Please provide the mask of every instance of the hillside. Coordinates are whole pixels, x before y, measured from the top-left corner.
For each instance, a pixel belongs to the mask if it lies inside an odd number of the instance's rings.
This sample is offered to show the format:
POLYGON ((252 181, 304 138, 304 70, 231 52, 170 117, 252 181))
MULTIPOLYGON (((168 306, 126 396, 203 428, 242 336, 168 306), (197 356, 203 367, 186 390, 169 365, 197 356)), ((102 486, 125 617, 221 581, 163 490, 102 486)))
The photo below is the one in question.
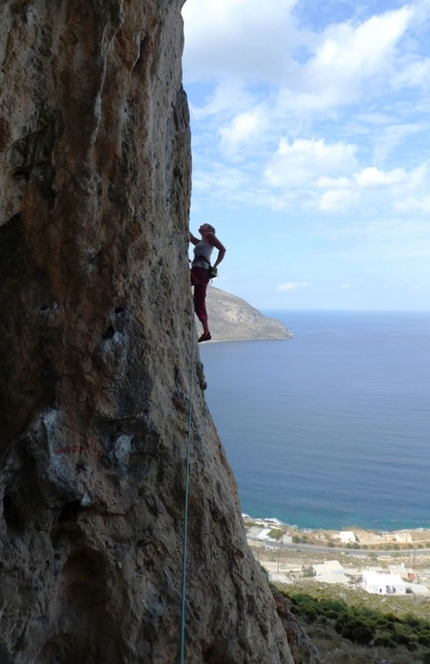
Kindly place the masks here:
POLYGON ((265 316, 244 300, 238 297, 210 285, 208 289, 207 304, 212 339, 216 341, 252 340, 263 339, 288 339, 294 335, 278 320, 265 316))

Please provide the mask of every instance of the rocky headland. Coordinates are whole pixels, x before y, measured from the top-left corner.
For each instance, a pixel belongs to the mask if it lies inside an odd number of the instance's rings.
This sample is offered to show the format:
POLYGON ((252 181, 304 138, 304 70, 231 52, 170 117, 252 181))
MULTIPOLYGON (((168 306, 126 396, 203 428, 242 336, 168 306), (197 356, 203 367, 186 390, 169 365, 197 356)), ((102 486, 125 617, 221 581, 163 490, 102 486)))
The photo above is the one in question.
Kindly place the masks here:
POLYGON ((243 299, 210 285, 207 292, 207 306, 212 337, 213 341, 225 341, 271 339, 289 339, 294 335, 279 321, 273 318, 265 316, 243 299))

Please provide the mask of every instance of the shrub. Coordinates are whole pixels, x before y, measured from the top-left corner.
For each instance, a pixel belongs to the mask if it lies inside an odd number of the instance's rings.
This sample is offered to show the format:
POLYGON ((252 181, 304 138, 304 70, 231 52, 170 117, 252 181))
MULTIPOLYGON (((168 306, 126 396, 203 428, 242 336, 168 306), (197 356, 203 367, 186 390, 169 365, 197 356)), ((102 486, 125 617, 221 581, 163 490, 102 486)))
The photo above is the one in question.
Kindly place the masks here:
POLYGON ((279 540, 282 536, 283 535, 283 531, 280 529, 272 529, 268 534, 269 537, 275 539, 275 540, 279 540))
POLYGON ((314 577, 315 575, 315 573, 312 567, 308 567, 304 569, 303 570, 303 576, 307 578, 314 577))
POLYGON ((415 628, 420 626, 421 624, 421 620, 416 616, 410 613, 409 613, 404 616, 403 621, 410 626, 415 628))
POLYGON ((333 636, 333 635, 326 627, 322 627, 322 626, 317 625, 309 629, 309 635, 312 639, 331 640, 332 640, 333 636))
POLYGON ((338 614, 337 612, 333 610, 328 608, 324 608, 323 610, 323 614, 326 619, 332 620, 336 620, 338 616, 338 614))
POLYGON ((341 632, 341 636, 348 639, 354 643, 361 645, 369 645, 372 640, 374 636, 374 632, 372 628, 366 623, 358 619, 354 620, 351 620, 344 625, 341 632))
POLYGON ((335 631, 341 634, 344 627, 349 621, 351 617, 347 614, 342 614, 344 615, 339 616, 334 624, 335 631))
POLYGON ((309 622, 315 622, 318 617, 318 613, 316 609, 314 607, 308 606, 303 609, 301 615, 309 622))
POLYGON ((396 644, 392 638, 390 633, 386 632, 376 635, 373 640, 373 645, 376 647, 386 647, 395 648, 396 644))
POLYGON ((385 615, 385 619, 388 623, 392 624, 399 623, 400 621, 398 617, 392 614, 387 614, 385 615))
POLYGON ((406 625, 399 623, 393 625, 393 637, 396 642, 401 645, 408 645, 410 642, 410 637, 411 635, 410 628, 406 625))
POLYGON ((430 633, 428 632, 420 632, 418 635, 418 642, 422 645, 429 647, 430 647, 430 633))
POLYGON ((413 634, 411 634, 409 638, 409 642, 407 645, 408 650, 412 651, 416 651, 418 648, 418 639, 417 635, 413 634))
POLYGON ((327 599, 322 601, 321 603, 323 607, 334 611, 337 613, 343 613, 347 610, 345 605, 343 602, 332 599, 327 599))

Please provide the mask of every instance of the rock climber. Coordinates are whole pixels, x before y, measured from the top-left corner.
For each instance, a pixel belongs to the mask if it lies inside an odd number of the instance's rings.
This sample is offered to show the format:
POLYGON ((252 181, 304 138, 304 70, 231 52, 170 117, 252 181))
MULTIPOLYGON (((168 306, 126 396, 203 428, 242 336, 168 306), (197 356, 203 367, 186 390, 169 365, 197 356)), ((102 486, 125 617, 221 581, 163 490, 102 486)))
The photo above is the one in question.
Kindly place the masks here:
POLYGON ((195 312, 203 327, 203 333, 198 340, 199 342, 208 341, 211 339, 208 323, 208 316, 206 306, 206 297, 207 287, 211 277, 216 275, 217 268, 225 256, 226 249, 216 236, 214 227, 207 223, 200 226, 198 230, 201 236, 200 240, 190 232, 190 241, 194 246, 194 257, 191 268, 191 283, 194 288, 194 302, 195 312), (214 248, 218 249, 218 255, 213 266, 211 266, 210 259, 214 248), (211 276, 211 270, 216 272, 211 276))

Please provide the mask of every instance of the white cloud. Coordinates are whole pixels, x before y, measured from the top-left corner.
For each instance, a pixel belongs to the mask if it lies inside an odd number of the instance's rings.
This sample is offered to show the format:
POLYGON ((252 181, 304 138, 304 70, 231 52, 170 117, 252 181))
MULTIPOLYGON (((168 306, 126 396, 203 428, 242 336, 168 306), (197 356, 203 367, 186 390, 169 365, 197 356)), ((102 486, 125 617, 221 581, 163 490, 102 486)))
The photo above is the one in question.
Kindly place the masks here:
POLYGON ((321 140, 314 141, 298 139, 290 143, 282 138, 278 151, 268 162, 263 177, 259 175, 259 170, 252 162, 248 170, 240 162, 235 166, 218 161, 198 160, 194 169, 193 188, 195 196, 204 195, 206 205, 209 198, 222 200, 226 206, 248 205, 275 210, 306 211, 307 215, 318 212, 339 214, 354 210, 359 219, 363 214, 383 217, 395 211, 401 214, 424 212, 429 210, 428 182, 430 178, 430 166, 424 163, 409 171, 401 167, 389 170, 383 170, 374 166, 359 167, 356 156, 356 146, 347 144, 329 144, 321 140))
MULTIPOLYGON (((188 0, 183 10, 186 33, 185 72, 190 80, 205 80, 206 92, 199 105, 192 103, 192 116, 197 122, 211 117, 218 130, 211 137, 212 147, 227 151, 227 155, 234 157, 258 143, 259 153, 263 153, 282 136, 310 140, 309 130, 313 122, 327 117, 358 102, 364 94, 367 99, 384 99, 391 89, 411 80, 407 72, 415 71, 414 79, 423 78, 429 59, 421 59, 414 48, 406 59, 400 49, 401 41, 423 8, 420 3, 413 2, 398 9, 384 12, 361 21, 352 20, 330 25, 320 32, 301 28, 293 12, 296 1, 265 0, 264 10, 253 0, 188 0), (299 49, 305 50, 309 57, 301 62, 296 60, 293 54, 299 49)), ((375 155, 379 166, 387 154, 410 133, 428 130, 416 123, 398 123, 395 111, 390 115, 375 108, 372 112, 361 113, 360 123, 387 124, 376 136, 375 155)), ((276 173, 272 173, 269 165, 269 177, 276 180, 276 173)))
POLYGON ((340 211, 344 212, 355 204, 359 202, 359 193, 352 191, 346 191, 342 189, 327 190, 320 198, 318 203, 318 207, 321 211, 328 212, 340 211))
POLYGON ((364 187, 386 185, 392 185, 404 181, 406 174, 404 168, 398 168, 390 172, 384 172, 374 167, 367 167, 354 176, 358 186, 364 187))
POLYGON ((216 118, 218 122, 225 117, 229 120, 237 113, 241 112, 245 109, 252 108, 257 102, 255 95, 246 88, 244 82, 233 77, 227 77, 218 82, 212 87, 205 97, 203 106, 190 103, 190 107, 193 120, 204 120, 206 121, 212 117, 216 118))
POLYGON ((375 135, 375 139, 374 158, 376 163, 383 163, 393 152, 397 147, 412 139, 417 134, 423 133, 427 134, 429 131, 429 122, 423 122, 405 123, 397 122, 392 118, 385 122, 385 127, 381 128, 380 132, 375 135))
POLYGON ((412 219, 394 215, 387 218, 367 219, 361 219, 357 221, 350 221, 339 226, 333 223, 327 223, 315 230, 316 236, 320 238, 321 244, 325 244, 323 238, 330 240, 332 251, 328 250, 325 256, 326 260, 341 260, 352 263, 364 261, 368 263, 374 262, 378 266, 386 262, 393 262, 400 261, 404 267, 408 261, 414 261, 418 259, 430 260, 430 225, 427 214, 420 219, 412 219), (334 247, 343 247, 334 251, 334 247))
POLYGON ((323 211, 344 211, 354 206, 359 210, 365 207, 373 210, 373 214, 380 214, 384 216, 388 211, 396 210, 405 213, 415 210, 427 210, 429 196, 422 197, 429 175, 427 165, 421 165, 415 169, 407 171, 403 168, 399 168, 388 171, 383 171, 375 167, 367 167, 351 174, 347 177, 333 178, 322 177, 317 180, 316 185, 320 190, 326 188, 327 190, 319 195, 318 202, 318 208, 323 211))
MULTIPOLYGON (((419 212, 430 213, 430 196, 425 196, 423 197, 407 197, 400 200, 396 201, 394 207, 400 212, 406 213, 419 212)), ((430 234, 430 228, 429 231, 430 234)))
POLYGON ((230 125, 220 129, 223 145, 228 149, 235 150, 245 143, 250 142, 254 143, 265 126, 265 121, 257 108, 253 110, 236 115, 230 125))
POLYGON ((278 285, 276 289, 278 291, 283 291, 288 292, 308 287, 309 283, 306 281, 298 282, 294 281, 290 281, 278 285))
MULTIPOLYGON (((408 261, 427 260, 430 252, 429 192, 430 59, 427 45, 430 21, 430 0, 390 0, 328 0, 324 7, 298 0, 267 0, 262 4, 252 0, 186 0, 183 11, 186 33, 184 67, 185 85, 191 104, 193 147, 193 210, 213 210, 212 218, 229 219, 232 228, 259 228, 264 218, 265 239, 276 253, 280 227, 287 232, 295 251, 290 268, 295 275, 310 261, 323 255, 328 272, 344 261, 333 283, 338 289, 349 289, 348 272, 343 269, 345 262, 374 261, 377 268, 382 261, 401 271, 408 261)), ((280 282, 277 291, 293 292, 310 285, 304 281, 280 282)), ((268 249, 267 270, 272 271, 273 251, 268 249)), ((232 268, 239 263, 240 247, 232 268)), ((256 253, 262 250, 256 241, 256 253)), ((314 289, 305 291, 309 298, 314 289)))
POLYGON ((396 73, 393 77, 392 85, 396 88, 422 87, 428 90, 430 87, 430 58, 426 58, 420 61, 414 62, 408 65, 402 70, 396 73))
POLYGON ((281 138, 277 152, 266 169, 265 175, 270 185, 277 187, 287 186, 308 185, 319 179, 326 174, 332 174, 336 175, 346 170, 348 171, 357 166, 355 154, 356 149, 354 145, 344 143, 328 144, 323 140, 296 139, 291 144, 287 139, 281 138))
POLYGON ((311 66, 320 72, 337 72, 336 78, 347 80, 354 77, 362 79, 368 76, 385 70, 390 64, 390 58, 393 57, 396 44, 405 32, 414 13, 412 7, 404 6, 398 10, 386 12, 378 16, 373 16, 363 23, 356 25, 349 22, 333 26, 326 31, 321 45, 317 50, 314 61, 311 66))
POLYGON ((187 0, 182 12, 185 23, 186 45, 186 55, 185 64, 189 80, 225 76, 250 76, 257 80, 275 80, 284 76, 285 69, 288 65, 287 52, 296 42, 294 22, 291 12, 297 0, 265 0, 264 7, 252 0, 187 0))
MULTIPOLYGON (((398 85, 402 85, 401 70, 395 65, 397 45, 405 34, 417 11, 413 4, 372 16, 361 22, 346 21, 328 26, 325 30, 313 32, 300 26, 293 11, 297 0, 265 0, 264 9, 253 0, 187 0, 183 10, 186 34, 185 67, 188 80, 214 80, 226 77, 240 80, 246 77, 249 81, 275 83, 285 92, 290 90, 300 107, 308 106, 318 108, 340 103, 349 103, 356 98, 365 82, 376 76, 380 83, 382 76, 395 76, 398 85), (307 53, 306 59, 297 60, 296 53, 307 53)), ((405 79, 426 77, 422 63, 407 62, 405 66, 411 72, 405 79)))
POLYGON ((279 102, 282 107, 309 113, 321 112, 355 103, 361 99, 363 93, 369 98, 378 98, 383 90, 388 90, 393 76, 400 86, 399 71, 403 70, 397 54, 398 43, 405 34, 414 14, 413 6, 406 6, 398 10, 386 12, 378 16, 374 16, 361 23, 346 22, 328 27, 321 35, 315 34, 313 42, 314 52, 311 58, 302 66, 294 70, 285 85, 280 89, 279 102))
POLYGON ((315 184, 317 187, 328 188, 334 187, 338 189, 343 189, 351 186, 351 182, 349 178, 344 176, 340 176, 336 178, 325 176, 321 176, 316 180, 315 184))

